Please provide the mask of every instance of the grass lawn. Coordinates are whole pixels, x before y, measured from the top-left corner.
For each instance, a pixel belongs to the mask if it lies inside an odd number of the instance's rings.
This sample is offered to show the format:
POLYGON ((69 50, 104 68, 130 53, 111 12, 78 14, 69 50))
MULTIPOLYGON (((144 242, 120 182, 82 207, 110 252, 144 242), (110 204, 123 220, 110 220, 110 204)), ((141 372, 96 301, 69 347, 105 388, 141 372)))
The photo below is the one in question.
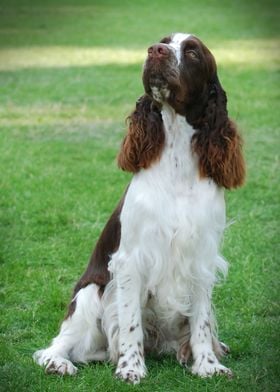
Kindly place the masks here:
POLYGON ((9 0, 0 3, 0 166, 1 170, 0 217, 1 232, 0 255, 0 391, 151 391, 156 392, 181 391, 280 391, 279 372, 279 224, 279 28, 279 8, 276 1, 257 1, 123 0, 37 0, 9 0), (74 378, 45 375, 44 370, 33 363, 31 356, 35 349, 44 347, 57 332, 75 283, 86 265, 98 235, 131 177, 117 169, 115 159, 125 128, 125 118, 142 92, 141 69, 147 46, 173 31, 194 32, 212 49, 218 62, 220 79, 228 94, 230 114, 238 123, 245 139, 245 149, 248 171, 246 187, 226 194, 229 219, 236 221, 226 232, 223 252, 231 263, 226 283, 216 288, 214 296, 221 339, 231 346, 231 353, 223 362, 236 373, 233 379, 216 378, 204 380, 191 375, 177 364, 175 358, 164 356, 160 361, 147 357, 148 377, 135 387, 116 381, 113 376, 114 367, 108 364, 91 364, 79 367, 78 375, 74 378))

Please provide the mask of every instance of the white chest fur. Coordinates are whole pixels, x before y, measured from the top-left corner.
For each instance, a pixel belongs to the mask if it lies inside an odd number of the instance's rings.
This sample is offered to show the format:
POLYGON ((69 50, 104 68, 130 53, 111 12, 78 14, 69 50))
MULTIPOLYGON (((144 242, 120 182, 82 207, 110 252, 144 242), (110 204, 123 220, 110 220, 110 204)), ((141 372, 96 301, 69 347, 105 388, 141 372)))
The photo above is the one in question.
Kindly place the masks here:
POLYGON ((143 170, 134 176, 127 193, 121 216, 121 241, 118 256, 113 258, 110 264, 110 270, 114 273, 120 268, 134 269, 145 284, 144 292, 149 291, 153 293, 158 300, 159 306, 166 310, 171 309, 187 315, 190 310, 190 298, 195 290, 195 286, 212 287, 217 269, 226 270, 226 264, 218 255, 218 247, 225 223, 225 211, 223 191, 212 180, 199 178, 197 157, 192 154, 190 143, 194 130, 186 121, 184 117, 178 115, 168 106, 164 106, 162 112, 165 131, 165 146, 160 160, 152 165, 149 169, 143 170))

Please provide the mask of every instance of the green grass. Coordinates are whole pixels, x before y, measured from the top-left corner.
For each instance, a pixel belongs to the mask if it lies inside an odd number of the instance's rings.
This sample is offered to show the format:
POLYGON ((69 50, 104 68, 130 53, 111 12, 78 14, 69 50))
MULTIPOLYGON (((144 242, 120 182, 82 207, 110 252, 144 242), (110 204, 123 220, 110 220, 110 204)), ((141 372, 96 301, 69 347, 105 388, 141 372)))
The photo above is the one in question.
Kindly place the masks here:
POLYGON ((279 356, 279 262, 279 95, 279 8, 276 1, 190 1, 106 0, 21 1, 12 0, 0 3, 0 154, 1 180, 0 307, 0 390, 7 391, 166 391, 276 391, 280 389, 278 364, 279 356), (159 361, 152 357, 147 358, 149 376, 138 386, 132 387, 114 379, 112 366, 107 364, 92 364, 80 367, 76 378, 49 376, 31 360, 33 351, 46 345, 57 332, 76 280, 83 271, 98 235, 129 180, 130 176, 117 169, 115 159, 125 127, 125 118, 142 92, 141 69, 146 49, 152 42, 173 31, 193 32, 201 37, 216 55, 221 82, 228 93, 230 114, 238 122, 244 137, 248 173, 246 187, 227 194, 228 218, 236 221, 225 234, 224 253, 231 263, 227 282, 216 288, 214 297, 221 338, 231 346, 232 352, 223 362, 235 372, 235 379, 216 378, 203 380, 191 375, 177 364, 174 358, 166 356, 159 361))

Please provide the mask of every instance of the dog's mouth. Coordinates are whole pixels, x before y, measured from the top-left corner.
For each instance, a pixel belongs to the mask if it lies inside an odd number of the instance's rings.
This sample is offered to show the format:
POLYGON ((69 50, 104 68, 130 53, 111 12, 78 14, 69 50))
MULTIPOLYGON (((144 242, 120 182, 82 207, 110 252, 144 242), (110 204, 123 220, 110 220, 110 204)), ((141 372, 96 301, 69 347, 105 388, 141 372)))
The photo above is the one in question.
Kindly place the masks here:
POLYGON ((164 72, 162 72, 159 70, 155 71, 151 71, 149 74, 149 78, 148 79, 150 87, 165 88, 168 86, 169 82, 167 76, 164 72))
POLYGON ((144 66, 143 75, 143 81, 145 92, 158 102, 163 102, 169 99, 172 91, 177 90, 179 83, 179 76, 177 72, 174 72, 174 68, 167 62, 149 61, 148 58, 144 66))
POLYGON ((153 97, 156 101, 161 102, 165 100, 169 97, 170 93, 170 91, 168 87, 168 82, 166 78, 163 74, 158 71, 156 72, 152 72, 150 73, 147 81, 149 88, 147 92, 153 97))

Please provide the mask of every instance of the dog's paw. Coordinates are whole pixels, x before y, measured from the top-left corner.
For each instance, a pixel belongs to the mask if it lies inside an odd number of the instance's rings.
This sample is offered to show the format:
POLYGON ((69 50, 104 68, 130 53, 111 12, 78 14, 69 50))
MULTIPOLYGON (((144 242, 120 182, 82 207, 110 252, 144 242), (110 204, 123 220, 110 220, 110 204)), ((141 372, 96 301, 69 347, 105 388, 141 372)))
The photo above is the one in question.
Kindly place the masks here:
POLYGON ((134 384, 138 384, 141 380, 141 378, 144 378, 146 374, 146 370, 144 362, 141 358, 137 358, 133 361, 126 361, 126 360, 122 358, 123 359, 119 360, 118 366, 115 373, 116 377, 126 382, 134 384))
POLYGON ((37 364, 41 366, 45 366, 48 362, 51 356, 48 349, 42 349, 37 351, 32 355, 33 359, 37 364))
POLYGON ((224 375, 228 377, 228 378, 232 378, 233 374, 231 370, 227 368, 218 362, 217 358, 212 354, 204 355, 206 354, 201 354, 196 360, 193 365, 192 368, 192 373, 199 376, 204 378, 207 377, 211 377, 214 375, 224 375))
POLYGON ((72 362, 64 358, 60 357, 55 357, 51 359, 50 360, 45 369, 46 373, 62 375, 75 375, 77 371, 77 369, 73 364, 72 362))
POLYGON ((56 355, 52 355, 48 349, 44 350, 40 350, 34 353, 33 357, 34 361, 45 368, 46 373, 52 374, 67 375, 75 375, 77 371, 77 369, 70 360, 67 359, 56 355))
POLYGON ((128 383, 135 384, 136 384, 140 383, 141 379, 141 378, 145 377, 145 373, 131 369, 117 369, 116 373, 116 377, 128 383))

